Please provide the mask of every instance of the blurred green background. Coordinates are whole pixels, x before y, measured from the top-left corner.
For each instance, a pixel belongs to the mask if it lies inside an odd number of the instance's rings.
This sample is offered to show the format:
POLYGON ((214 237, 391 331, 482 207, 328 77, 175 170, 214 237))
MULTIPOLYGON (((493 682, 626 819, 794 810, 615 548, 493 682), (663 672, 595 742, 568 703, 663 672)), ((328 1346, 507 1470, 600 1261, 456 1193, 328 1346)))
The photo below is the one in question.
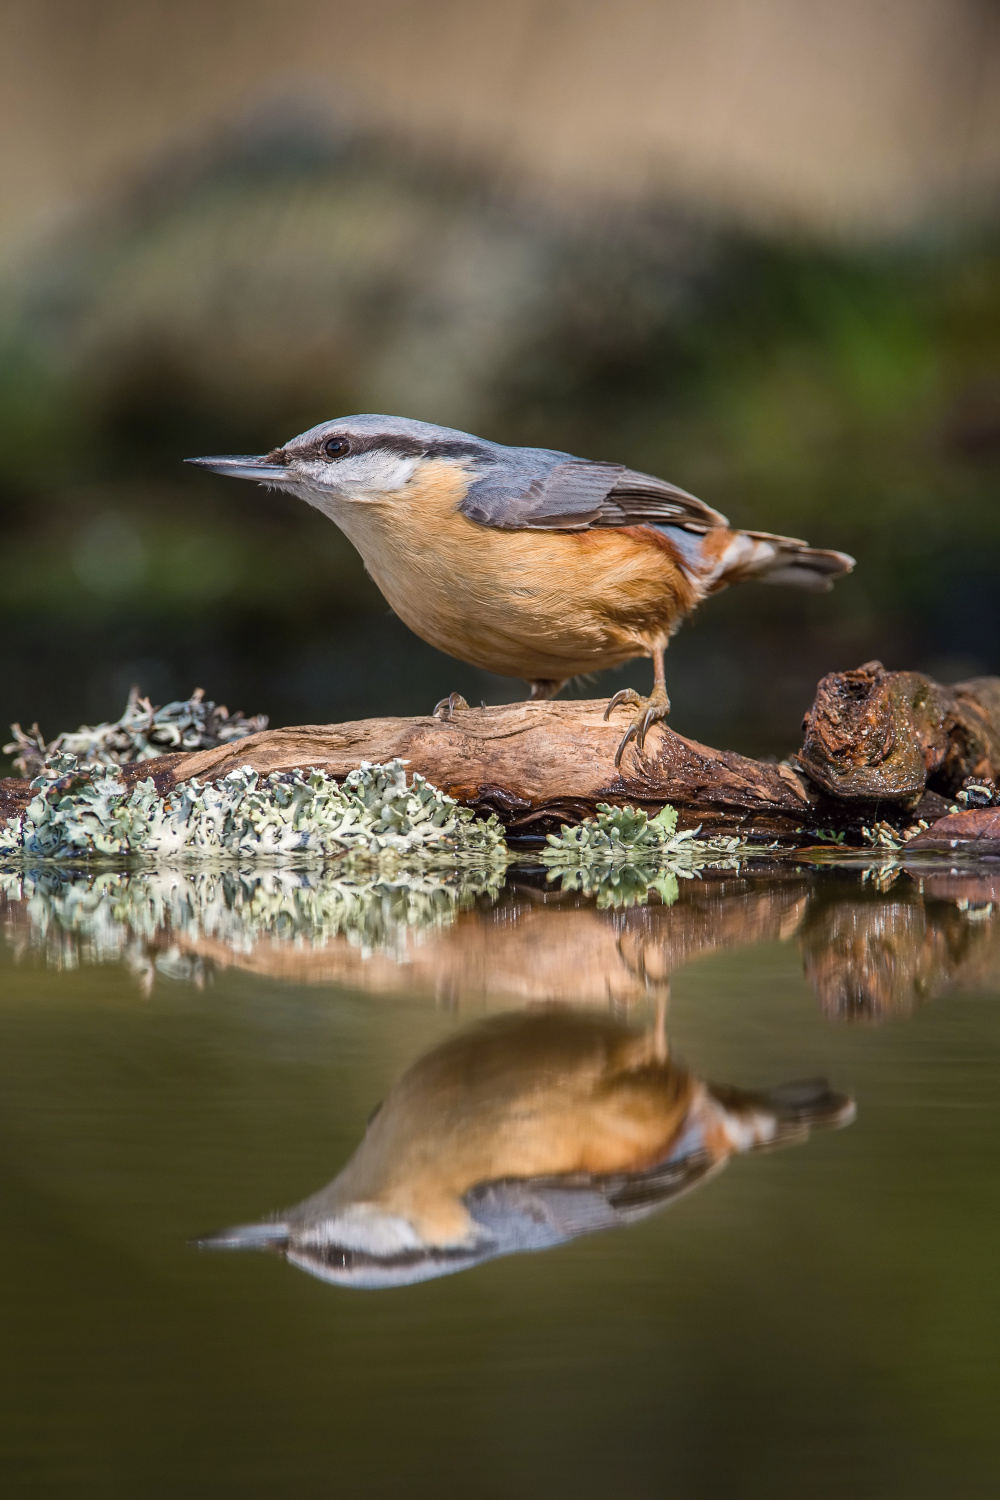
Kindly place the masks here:
MULTIPOLYGON (((202 685, 214 699, 287 723, 426 710, 452 687, 491 702, 521 696, 522 686, 445 660, 394 619, 336 527, 298 501, 183 468, 189 454, 263 451, 318 421, 356 411, 387 411, 628 464, 672 478, 742 523, 854 552, 859 570, 828 598, 746 587, 709 604, 673 643, 667 665, 677 729, 753 752, 790 750, 818 675, 875 657, 949 678, 1000 669, 1000 129, 1000 13, 992 2, 811 8, 758 0, 749 5, 488 3, 216 5, 90 3, 73 9, 16 0, 4 19, 0 247, 0 724, 38 719, 47 734, 118 714, 133 681, 160 702, 202 685)), ((649 677, 642 663, 572 690, 589 696, 649 677)))

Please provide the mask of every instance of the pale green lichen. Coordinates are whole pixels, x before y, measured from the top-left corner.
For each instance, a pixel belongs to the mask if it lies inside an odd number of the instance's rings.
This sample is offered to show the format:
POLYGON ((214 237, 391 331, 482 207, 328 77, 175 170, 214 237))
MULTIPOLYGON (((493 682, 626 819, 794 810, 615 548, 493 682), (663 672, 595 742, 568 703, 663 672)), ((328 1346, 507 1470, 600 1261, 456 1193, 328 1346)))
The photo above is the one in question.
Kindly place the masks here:
POLYGON ((15 755, 14 768, 26 776, 38 775, 49 758, 57 754, 71 754, 84 764, 113 765, 140 762, 178 752, 191 752, 237 741, 268 727, 267 715, 244 716, 206 699, 202 689, 196 689, 190 698, 155 707, 133 687, 119 720, 62 733, 47 744, 37 723, 25 732, 17 722, 11 726, 12 741, 3 746, 4 753, 15 755))
POLYGON ((874 823, 871 827, 863 826, 860 831, 865 844, 879 850, 896 852, 921 833, 927 831, 930 825, 926 820, 921 819, 905 828, 900 829, 884 820, 874 823))
MULTIPOLYGON (((44 955, 50 965, 64 969, 84 964, 124 962, 148 984, 157 973, 170 978, 198 979, 204 975, 204 957, 195 950, 206 940, 236 955, 248 955, 260 941, 318 950, 342 938, 366 956, 378 952, 402 962, 422 935, 450 926, 457 914, 483 895, 496 896, 503 881, 502 867, 426 869, 391 878, 373 871, 367 876, 340 863, 302 869, 96 870, 85 873, 49 865, 0 875, 0 895, 27 912, 28 946, 44 955)), ((23 923, 10 930, 17 942, 22 941, 23 923)))
POLYGON ((694 832, 676 833, 677 813, 673 807, 666 806, 651 819, 645 811, 627 806, 619 807, 597 803, 596 816, 576 826, 562 825, 560 835, 547 835, 548 847, 542 856, 548 861, 589 863, 596 859, 602 860, 633 857, 637 854, 654 854, 692 838, 694 832))
POLYGON ((737 837, 698 838, 699 828, 677 832, 677 811, 668 805, 652 818, 640 809, 598 804, 596 816, 575 827, 563 826, 559 835, 549 835, 542 859, 549 868, 548 881, 560 881, 560 889, 595 896, 599 907, 643 905, 654 891, 663 905, 671 905, 678 898, 678 880, 695 878, 703 868, 737 869, 748 848, 737 837))
POLYGON ((165 864, 178 860, 278 860, 339 857, 385 863, 395 859, 504 861, 508 854, 497 818, 480 819, 415 773, 408 785, 402 760, 383 766, 363 762, 340 783, 322 770, 276 772, 264 777, 247 765, 209 784, 192 778, 161 795, 150 778, 128 789, 115 768, 81 765, 73 756, 56 754, 30 785, 34 794, 24 814, 0 827, 0 857, 38 860, 121 859, 135 855, 165 864))
POLYGON ((722 860, 730 861, 748 849, 737 837, 718 836, 710 839, 699 838, 700 827, 677 832, 678 813, 669 804, 651 819, 642 809, 597 804, 597 816, 573 827, 563 825, 559 835, 548 835, 543 860, 552 865, 567 866, 575 864, 595 865, 620 862, 636 864, 663 862, 691 869, 722 860))

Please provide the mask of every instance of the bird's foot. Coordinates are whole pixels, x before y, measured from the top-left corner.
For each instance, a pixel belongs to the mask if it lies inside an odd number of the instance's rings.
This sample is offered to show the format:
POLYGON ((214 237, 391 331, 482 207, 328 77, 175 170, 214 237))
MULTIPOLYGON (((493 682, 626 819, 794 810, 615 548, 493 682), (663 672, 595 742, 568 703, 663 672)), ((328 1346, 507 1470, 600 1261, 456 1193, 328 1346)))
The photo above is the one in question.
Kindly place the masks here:
POLYGON ((623 754, 630 742, 634 739, 637 748, 641 753, 649 729, 656 723, 666 721, 670 711, 670 702, 665 690, 656 687, 648 699, 641 697, 634 689, 628 688, 615 693, 603 714, 606 722, 614 710, 623 705, 634 707, 638 710, 619 745, 615 757, 615 767, 620 766, 623 754))
POLYGON ((456 692, 451 692, 448 697, 441 700, 437 703, 433 711, 433 717, 442 720, 447 721, 452 719, 456 711, 470 708, 470 706, 464 696, 456 692))

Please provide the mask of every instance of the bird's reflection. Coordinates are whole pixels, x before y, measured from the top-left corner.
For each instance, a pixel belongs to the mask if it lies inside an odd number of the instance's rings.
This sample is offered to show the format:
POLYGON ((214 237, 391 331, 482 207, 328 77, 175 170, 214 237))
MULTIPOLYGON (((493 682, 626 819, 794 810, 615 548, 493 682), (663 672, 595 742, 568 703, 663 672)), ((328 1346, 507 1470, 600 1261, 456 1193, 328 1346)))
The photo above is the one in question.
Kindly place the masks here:
POLYGON ((659 1210, 721 1168, 736 1153, 803 1141, 813 1126, 841 1126, 853 1119, 854 1103, 815 1080, 754 1092, 706 1083, 672 1058, 661 1022, 641 1032, 610 1016, 559 1009, 498 1016, 460 1034, 423 1056, 400 1078, 371 1120, 359 1148, 331 1183, 278 1218, 227 1230, 200 1242, 209 1248, 268 1248, 324 1281, 364 1288, 400 1286, 461 1270, 500 1255, 548 1248, 586 1233, 632 1222, 659 1210))

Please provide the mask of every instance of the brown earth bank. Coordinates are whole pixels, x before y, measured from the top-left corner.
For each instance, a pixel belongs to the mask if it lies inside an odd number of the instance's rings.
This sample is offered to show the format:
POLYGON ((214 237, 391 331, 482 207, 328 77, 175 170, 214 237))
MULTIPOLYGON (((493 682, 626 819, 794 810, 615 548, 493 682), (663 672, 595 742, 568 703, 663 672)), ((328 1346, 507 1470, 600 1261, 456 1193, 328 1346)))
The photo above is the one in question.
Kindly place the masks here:
MULTIPOLYGON (((449 719, 385 717, 331 725, 309 725, 263 731, 233 744, 120 768, 127 785, 152 774, 160 791, 189 778, 216 779, 245 764, 263 773, 315 766, 341 778, 363 761, 384 762, 401 756, 409 768, 481 814, 496 813, 513 839, 531 838, 583 820, 602 802, 656 809, 668 802, 678 808, 681 827, 702 826, 706 832, 738 833, 746 839, 798 846, 826 841, 865 845, 865 830, 878 823, 911 835, 912 848, 955 850, 966 845, 985 855, 1000 853, 1000 813, 987 806, 951 811, 966 782, 983 783, 988 799, 1000 771, 1000 678, 984 677, 947 687, 920 673, 888 671, 877 661, 824 677, 803 725, 803 747, 786 761, 757 760, 697 743, 664 726, 651 730, 642 753, 630 746, 616 769, 614 755, 628 721, 624 709, 604 720, 605 700, 526 703, 458 710, 449 719)), ((0 780, 0 818, 22 811, 31 795, 25 780, 0 780)))

